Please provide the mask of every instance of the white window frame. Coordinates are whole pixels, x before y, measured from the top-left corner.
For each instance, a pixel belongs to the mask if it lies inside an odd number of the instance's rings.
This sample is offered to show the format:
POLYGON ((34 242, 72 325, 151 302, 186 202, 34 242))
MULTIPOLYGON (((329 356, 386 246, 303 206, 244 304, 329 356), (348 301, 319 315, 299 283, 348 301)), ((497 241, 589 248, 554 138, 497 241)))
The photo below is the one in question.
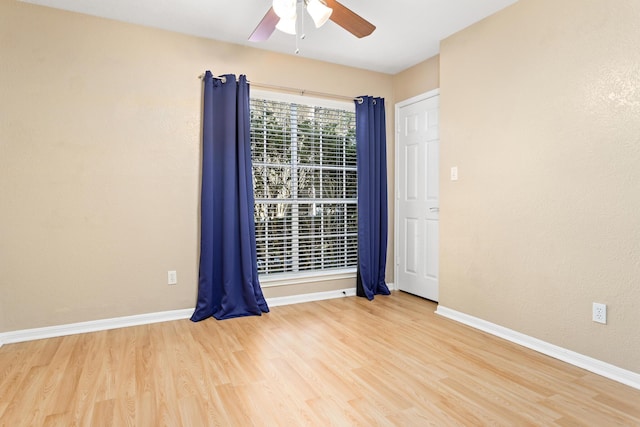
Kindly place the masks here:
MULTIPOLYGON (((266 274, 259 274, 259 280, 263 288, 271 287, 292 285, 346 279, 352 279, 356 278, 357 268, 354 267, 339 269, 293 272, 289 272, 266 274)), ((343 101, 291 94, 261 90, 250 88, 250 97, 253 98, 297 104, 311 105, 320 107, 346 110, 355 112, 355 106, 354 102, 343 101)))

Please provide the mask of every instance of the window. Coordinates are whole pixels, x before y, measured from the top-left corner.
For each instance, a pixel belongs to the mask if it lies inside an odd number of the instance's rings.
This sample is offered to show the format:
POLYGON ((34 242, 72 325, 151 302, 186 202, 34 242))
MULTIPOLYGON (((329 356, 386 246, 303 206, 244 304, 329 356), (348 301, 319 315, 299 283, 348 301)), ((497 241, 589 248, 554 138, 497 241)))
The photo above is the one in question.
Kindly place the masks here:
POLYGON ((260 98, 251 98, 251 141, 255 203, 255 215, 258 270, 261 275, 326 271, 357 267, 357 183, 355 129, 355 114, 353 106, 346 104, 331 107, 260 98))

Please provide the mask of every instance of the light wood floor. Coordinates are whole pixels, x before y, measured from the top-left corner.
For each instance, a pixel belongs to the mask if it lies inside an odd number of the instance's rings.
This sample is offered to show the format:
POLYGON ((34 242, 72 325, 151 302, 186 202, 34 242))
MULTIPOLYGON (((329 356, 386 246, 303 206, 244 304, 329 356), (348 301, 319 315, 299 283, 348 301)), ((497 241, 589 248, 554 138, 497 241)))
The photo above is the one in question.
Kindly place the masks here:
POLYGON ((474 426, 495 425, 514 426, 537 425, 586 426, 640 425, 640 391, 606 379, 432 314, 436 304, 396 291, 390 297, 378 297, 372 302, 353 297, 274 308, 265 316, 195 323, 185 320, 7 345, 0 348, 0 426, 206 426, 391 425, 398 426, 453 425, 474 426))

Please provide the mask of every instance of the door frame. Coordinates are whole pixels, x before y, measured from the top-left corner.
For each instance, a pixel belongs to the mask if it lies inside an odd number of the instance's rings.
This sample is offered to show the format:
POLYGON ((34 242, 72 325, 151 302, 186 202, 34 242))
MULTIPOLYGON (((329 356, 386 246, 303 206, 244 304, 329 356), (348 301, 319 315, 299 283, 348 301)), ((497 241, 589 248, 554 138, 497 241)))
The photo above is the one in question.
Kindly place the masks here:
POLYGON ((399 261, 398 254, 399 209, 399 137, 400 131, 399 114, 400 108, 440 95, 440 89, 437 88, 396 103, 394 113, 394 146, 395 144, 394 153, 395 156, 394 173, 394 254, 393 264, 394 270, 394 289, 400 289, 397 282, 399 261))

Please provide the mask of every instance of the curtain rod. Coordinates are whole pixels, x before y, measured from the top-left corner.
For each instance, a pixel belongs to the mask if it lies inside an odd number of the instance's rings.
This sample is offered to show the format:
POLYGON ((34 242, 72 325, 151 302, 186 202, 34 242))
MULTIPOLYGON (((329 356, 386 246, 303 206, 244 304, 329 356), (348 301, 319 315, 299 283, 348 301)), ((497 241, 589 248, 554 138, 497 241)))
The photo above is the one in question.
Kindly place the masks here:
MULTIPOLYGON (((266 89, 270 89, 280 91, 297 93, 302 96, 308 95, 329 98, 344 100, 357 101, 360 105, 363 101, 363 97, 350 97, 346 96, 314 91, 309 91, 302 89, 293 88, 289 87, 272 85, 254 82, 248 82, 252 86, 266 89)), ((222 83, 226 83, 226 76, 213 76, 214 79, 222 80, 222 83)), ((203 79, 204 74, 199 75, 199 79, 203 79)))

